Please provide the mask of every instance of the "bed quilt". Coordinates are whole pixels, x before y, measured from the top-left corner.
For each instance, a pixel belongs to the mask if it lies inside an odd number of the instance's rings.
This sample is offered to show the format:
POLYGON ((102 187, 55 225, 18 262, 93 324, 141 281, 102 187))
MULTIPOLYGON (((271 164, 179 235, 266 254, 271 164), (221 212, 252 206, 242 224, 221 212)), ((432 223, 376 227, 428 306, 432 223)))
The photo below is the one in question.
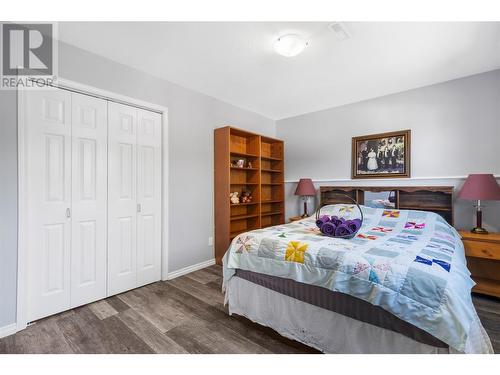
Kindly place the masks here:
MULTIPOLYGON (((234 274, 236 268, 286 278, 348 294, 379 306, 402 319, 428 332, 457 350, 463 351, 471 323, 475 315, 470 292, 474 283, 466 266, 463 244, 458 233, 440 216, 434 213, 414 210, 377 209, 363 206, 364 220, 362 227, 355 237, 350 240, 327 237, 321 234, 312 217, 293 223, 246 232, 234 238, 224 258, 224 286, 234 274)), ((356 206, 334 205, 322 210, 322 213, 341 216, 347 219, 358 215, 356 206)))

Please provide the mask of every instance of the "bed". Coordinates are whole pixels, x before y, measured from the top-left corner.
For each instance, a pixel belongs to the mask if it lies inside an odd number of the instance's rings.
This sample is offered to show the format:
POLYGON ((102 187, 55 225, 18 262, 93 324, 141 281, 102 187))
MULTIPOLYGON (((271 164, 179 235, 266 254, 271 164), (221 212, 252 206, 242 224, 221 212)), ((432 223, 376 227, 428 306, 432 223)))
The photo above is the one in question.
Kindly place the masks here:
MULTIPOLYGON (((471 289, 474 284, 467 269, 462 241, 452 225, 435 212, 400 209, 396 201, 396 209, 390 209, 361 206, 365 219, 357 236, 349 240, 324 237, 316 228, 314 216, 296 222, 247 232, 235 237, 223 259, 224 271, 223 289, 230 314, 242 315, 255 322, 272 328, 281 334, 328 353, 493 353, 491 343, 480 322, 471 300, 471 289)), ((356 214, 352 205, 339 203, 325 207, 329 214, 347 216, 356 214)), ((322 203, 333 203, 330 189, 322 189, 322 203)))

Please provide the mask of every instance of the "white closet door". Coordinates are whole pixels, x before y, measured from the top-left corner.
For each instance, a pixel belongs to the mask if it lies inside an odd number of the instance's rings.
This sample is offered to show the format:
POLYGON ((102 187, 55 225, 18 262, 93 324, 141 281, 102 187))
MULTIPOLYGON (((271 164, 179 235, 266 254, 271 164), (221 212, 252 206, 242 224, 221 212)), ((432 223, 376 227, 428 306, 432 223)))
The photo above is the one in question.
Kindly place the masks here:
POLYGON ((137 160, 136 154, 137 140, 137 110, 132 107, 111 102, 108 102, 108 232, 108 295, 116 294, 136 287, 137 283, 137 160))
POLYGON ((27 277, 28 289, 28 307, 27 320, 32 321, 70 308, 70 262, 71 240, 71 218, 68 217, 71 209, 71 94, 65 90, 48 89, 28 91, 25 94, 26 103, 24 110, 26 133, 26 180, 27 206, 29 210, 26 233, 28 252, 28 273, 27 277))
POLYGON ((137 198, 140 208, 137 218, 137 273, 138 287, 161 279, 161 180, 161 115, 156 113, 138 109, 138 135, 137 139, 138 163, 137 198))
POLYGON ((86 95, 72 93, 72 240, 71 263, 71 308, 106 297, 107 249, 107 101, 86 95))

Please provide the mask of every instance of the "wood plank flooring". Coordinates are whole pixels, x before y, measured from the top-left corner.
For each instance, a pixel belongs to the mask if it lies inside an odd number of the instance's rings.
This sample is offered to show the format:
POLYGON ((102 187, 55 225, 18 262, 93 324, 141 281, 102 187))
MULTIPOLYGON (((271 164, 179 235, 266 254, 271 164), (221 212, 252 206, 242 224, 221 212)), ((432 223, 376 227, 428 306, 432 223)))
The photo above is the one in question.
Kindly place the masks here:
MULTIPOLYGON (((283 337, 270 329, 251 322, 243 317, 228 316, 221 291, 222 274, 220 266, 212 266, 166 282, 159 282, 100 301, 40 320, 26 329, 14 335, 0 339, 0 353, 318 353, 313 349, 283 337)), ((481 320, 491 339, 496 353, 500 351, 500 300, 478 296, 474 296, 474 302, 481 320)))

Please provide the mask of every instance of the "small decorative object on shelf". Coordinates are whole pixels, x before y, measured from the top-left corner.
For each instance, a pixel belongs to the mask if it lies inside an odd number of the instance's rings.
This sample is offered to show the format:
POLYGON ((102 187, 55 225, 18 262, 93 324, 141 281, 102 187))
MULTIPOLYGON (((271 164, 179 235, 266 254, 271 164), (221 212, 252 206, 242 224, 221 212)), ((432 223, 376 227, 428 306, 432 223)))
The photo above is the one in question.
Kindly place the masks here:
POLYGON ((243 159, 239 159, 236 164, 237 167, 240 168, 244 168, 245 166, 245 160, 243 159))
POLYGON ((249 203, 251 202, 253 198, 251 192, 249 191, 243 191, 240 199, 241 203, 249 203))
POLYGON ((249 161, 247 164, 247 168, 253 169, 251 168, 253 168, 252 164, 253 163, 249 161))
POLYGON ((467 178, 458 195, 458 198, 477 201, 476 208, 476 227, 471 230, 472 233, 481 234, 487 234, 488 232, 486 229, 482 228, 482 209, 481 200, 500 200, 500 187, 492 174, 470 174, 467 178))
POLYGON ((344 197, 352 201, 356 206, 359 213, 359 217, 353 217, 352 213, 355 206, 342 204, 338 211, 338 215, 328 215, 322 214, 322 209, 329 206, 338 206, 336 205, 325 205, 316 211, 316 224, 322 234, 326 236, 344 239, 350 239, 354 237, 361 227, 363 223, 363 213, 359 205, 355 200, 345 194, 344 197), (344 213, 345 217, 340 216, 340 213, 344 213))
POLYGON ((314 196, 316 195, 316 191, 313 184, 311 179, 305 178, 301 178, 303 179, 300 179, 296 189, 295 194, 301 196, 304 201, 304 212, 302 216, 304 218, 309 216, 307 210, 307 202, 310 196, 314 196))
POLYGON ((237 192, 234 192, 230 193, 230 200, 232 204, 238 204, 240 203, 239 196, 238 198, 239 193, 237 192))

